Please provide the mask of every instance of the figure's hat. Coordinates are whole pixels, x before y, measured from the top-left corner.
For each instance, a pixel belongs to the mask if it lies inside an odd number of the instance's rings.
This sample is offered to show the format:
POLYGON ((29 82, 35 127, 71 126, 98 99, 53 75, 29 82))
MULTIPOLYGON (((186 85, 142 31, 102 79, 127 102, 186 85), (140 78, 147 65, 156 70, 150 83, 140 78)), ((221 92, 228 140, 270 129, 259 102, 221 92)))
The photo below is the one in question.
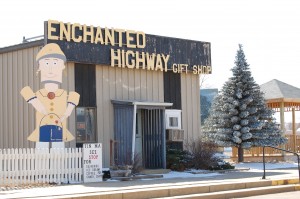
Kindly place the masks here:
POLYGON ((36 57, 36 59, 37 63, 40 59, 47 58, 57 58, 63 60, 65 63, 66 61, 66 57, 65 55, 57 44, 53 43, 48 43, 50 44, 45 45, 38 53, 36 57))

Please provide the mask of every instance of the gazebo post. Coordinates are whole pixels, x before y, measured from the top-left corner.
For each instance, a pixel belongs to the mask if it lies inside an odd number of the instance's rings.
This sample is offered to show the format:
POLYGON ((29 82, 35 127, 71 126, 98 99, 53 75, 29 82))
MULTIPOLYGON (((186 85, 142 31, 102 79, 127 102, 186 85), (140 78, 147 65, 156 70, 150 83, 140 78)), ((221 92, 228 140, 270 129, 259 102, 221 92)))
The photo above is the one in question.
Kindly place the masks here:
POLYGON ((293 143, 294 147, 293 147, 295 154, 297 152, 296 149, 297 149, 296 146, 296 131, 295 116, 295 109, 293 106, 292 111, 292 127, 293 139, 293 143))
MULTIPOLYGON (((280 104, 280 122, 282 134, 284 137, 285 131, 285 127, 284 112, 284 101, 281 101, 280 104)), ((282 156, 285 157, 285 153, 286 152, 282 151, 282 156)), ((285 145, 283 143, 282 148, 285 149, 285 145)))
MULTIPOLYGON (((268 106, 273 109, 277 112, 280 112, 280 128, 282 132, 282 136, 285 137, 285 126, 284 113, 285 111, 289 112, 292 111, 292 130, 293 136, 289 136, 289 143, 280 145, 281 148, 298 151, 299 150, 298 139, 296 128, 296 120, 295 111, 300 111, 300 88, 295 87, 280 81, 276 79, 274 79, 260 86, 263 93, 265 93, 265 98, 268 106)), ((284 159, 285 153, 281 152, 284 159)))

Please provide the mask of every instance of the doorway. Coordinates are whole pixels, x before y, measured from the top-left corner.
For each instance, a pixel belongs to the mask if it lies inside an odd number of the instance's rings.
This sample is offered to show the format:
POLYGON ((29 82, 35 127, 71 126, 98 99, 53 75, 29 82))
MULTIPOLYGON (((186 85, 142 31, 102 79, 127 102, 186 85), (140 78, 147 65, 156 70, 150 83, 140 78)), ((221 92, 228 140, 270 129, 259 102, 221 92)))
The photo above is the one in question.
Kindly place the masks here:
POLYGON ((113 159, 115 165, 125 165, 132 164, 135 155, 139 156, 139 160, 142 167, 146 169, 158 169, 166 167, 166 147, 165 124, 165 107, 173 105, 169 103, 141 102, 129 101, 122 101, 112 100, 114 107, 114 139, 113 152, 114 156, 113 159))
POLYGON ((135 158, 134 156, 135 161, 138 161, 135 163, 139 166, 144 167, 143 160, 143 140, 142 123, 142 110, 140 109, 138 109, 136 115, 136 127, 135 144, 135 154, 134 152, 135 158))

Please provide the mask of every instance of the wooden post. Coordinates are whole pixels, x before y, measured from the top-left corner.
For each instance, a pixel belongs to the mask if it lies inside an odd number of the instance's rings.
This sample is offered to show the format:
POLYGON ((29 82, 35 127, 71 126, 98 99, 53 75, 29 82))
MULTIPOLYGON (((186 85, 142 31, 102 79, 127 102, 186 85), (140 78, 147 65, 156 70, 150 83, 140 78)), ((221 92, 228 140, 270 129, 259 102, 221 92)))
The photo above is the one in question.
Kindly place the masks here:
MULTIPOLYGON (((280 104, 280 122, 282 134, 283 136, 285 133, 285 127, 284 112, 284 102, 283 100, 280 104)), ((285 152, 283 151, 282 150, 282 154, 283 158, 285 156, 285 152)), ((284 144, 280 147, 284 149, 285 149, 285 145, 284 144)))
POLYGON ((295 116, 295 109, 293 106, 292 111, 292 126, 293 140, 293 147, 294 145, 293 149, 295 153, 297 152, 296 143, 296 131, 295 116))

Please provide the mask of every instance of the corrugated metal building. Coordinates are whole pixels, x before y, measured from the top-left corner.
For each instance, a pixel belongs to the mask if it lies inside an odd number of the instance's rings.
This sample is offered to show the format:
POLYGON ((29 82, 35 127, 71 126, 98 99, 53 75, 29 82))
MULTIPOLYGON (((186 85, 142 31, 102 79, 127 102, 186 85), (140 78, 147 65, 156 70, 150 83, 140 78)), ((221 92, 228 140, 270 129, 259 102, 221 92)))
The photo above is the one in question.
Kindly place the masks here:
POLYGON ((34 91, 42 87, 40 80, 36 73, 38 67, 35 58, 40 48, 48 43, 57 43, 65 54, 67 58, 66 70, 61 87, 66 90, 78 92, 81 96, 79 104, 68 120, 69 129, 73 134, 76 140, 66 143, 67 147, 81 147, 82 143, 93 142, 103 143, 103 162, 105 167, 114 164, 127 164, 132 158, 134 153, 140 153, 145 168, 165 168, 166 131, 165 110, 170 109, 181 110, 181 124, 184 141, 195 139, 200 136, 200 116, 199 73, 211 73, 210 43, 149 35, 140 32, 112 29, 101 29, 97 27, 58 22, 50 20, 44 23, 45 29, 44 39, 20 44, 0 49, 0 142, 0 149, 35 147, 35 143, 26 140, 34 128, 34 109, 24 101, 20 94, 20 90, 25 86, 30 86, 34 91), (156 62, 151 66, 149 57, 147 53, 156 56, 156 62), (205 71, 207 66, 209 70, 205 71))

